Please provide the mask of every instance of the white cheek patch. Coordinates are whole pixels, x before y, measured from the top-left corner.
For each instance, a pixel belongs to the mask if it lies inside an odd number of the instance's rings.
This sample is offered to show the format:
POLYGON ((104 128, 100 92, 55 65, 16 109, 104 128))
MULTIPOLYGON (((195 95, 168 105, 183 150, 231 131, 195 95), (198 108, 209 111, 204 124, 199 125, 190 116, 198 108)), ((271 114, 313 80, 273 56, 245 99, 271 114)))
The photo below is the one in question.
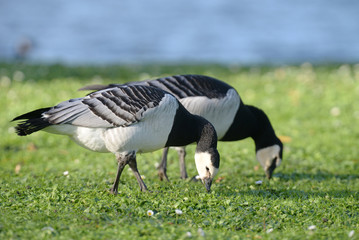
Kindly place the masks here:
POLYGON ((208 173, 207 168, 209 169, 209 172, 211 175, 212 180, 217 173, 219 168, 215 168, 212 163, 211 158, 211 154, 210 154, 207 152, 201 152, 199 153, 195 153, 195 161, 197 170, 199 175, 201 179, 210 177, 208 173))
POLYGON ((278 167, 280 165, 281 161, 281 159, 279 155, 280 151, 280 146, 278 145, 274 145, 272 146, 258 150, 256 155, 259 162, 264 169, 265 170, 266 170, 271 166, 272 162, 273 159, 277 157, 276 163, 276 167, 278 167))

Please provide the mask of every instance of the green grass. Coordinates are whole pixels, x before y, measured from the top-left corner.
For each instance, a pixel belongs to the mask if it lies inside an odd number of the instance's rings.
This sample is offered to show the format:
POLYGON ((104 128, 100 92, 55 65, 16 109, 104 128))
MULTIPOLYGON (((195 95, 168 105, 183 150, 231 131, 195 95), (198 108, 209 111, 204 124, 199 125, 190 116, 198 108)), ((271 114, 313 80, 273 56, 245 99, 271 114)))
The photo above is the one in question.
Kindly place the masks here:
MULTIPOLYGON (((2 63, 0 70, 0 239, 202 239, 201 228, 206 239, 347 239, 350 231, 355 231, 351 239, 359 239, 359 103, 359 66, 349 65, 324 66, 252 67, 210 65, 172 66, 151 65, 143 66, 118 66, 76 67, 37 65, 7 64, 2 63), (169 183, 159 181, 155 167, 161 156, 161 151, 138 155, 139 169, 152 193, 141 193, 131 172, 126 169, 122 175, 119 195, 110 195, 108 191, 115 177, 116 163, 113 154, 93 153, 78 146, 65 137, 41 132, 25 137, 20 137, 15 134, 10 120, 18 115, 37 108, 50 106, 70 98, 81 97, 86 93, 75 91, 85 84, 117 82, 121 83, 153 77, 187 73, 206 74, 226 81, 237 89, 245 103, 258 106, 267 113, 278 135, 286 137, 283 161, 271 181, 264 180, 264 173, 255 159, 254 145, 251 139, 229 143, 219 143, 221 158, 220 172, 210 194, 205 193, 204 187, 199 183, 180 180, 176 151, 170 151, 168 167, 169 183), (183 210, 183 215, 176 215, 175 209, 183 210), (147 216, 148 209, 156 213, 151 217, 147 216), (254 183, 259 180, 263 180, 262 186, 254 183), (316 230, 307 229, 315 224, 316 230)), ((194 146, 188 147, 187 164, 189 175, 194 176, 196 171, 193 160, 194 146)))

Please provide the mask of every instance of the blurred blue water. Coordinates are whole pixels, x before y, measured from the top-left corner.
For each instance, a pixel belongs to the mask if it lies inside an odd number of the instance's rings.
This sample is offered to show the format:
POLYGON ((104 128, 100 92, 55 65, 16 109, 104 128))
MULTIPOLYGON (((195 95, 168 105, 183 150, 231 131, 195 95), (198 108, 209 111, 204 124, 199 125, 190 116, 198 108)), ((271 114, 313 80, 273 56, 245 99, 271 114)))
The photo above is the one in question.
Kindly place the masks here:
POLYGON ((303 0, 299 1, 277 0, 264 0, 260 1, 250 0, 187 0, 175 1, 153 0, 149 1, 133 0, 108 0, 104 1, 86 0, 0 0, 0 59, 10 60, 17 56, 24 57, 30 61, 74 63, 78 64, 89 63, 152 62, 213 62, 249 64, 258 63, 297 63, 306 61, 313 62, 359 62, 359 0, 303 0))

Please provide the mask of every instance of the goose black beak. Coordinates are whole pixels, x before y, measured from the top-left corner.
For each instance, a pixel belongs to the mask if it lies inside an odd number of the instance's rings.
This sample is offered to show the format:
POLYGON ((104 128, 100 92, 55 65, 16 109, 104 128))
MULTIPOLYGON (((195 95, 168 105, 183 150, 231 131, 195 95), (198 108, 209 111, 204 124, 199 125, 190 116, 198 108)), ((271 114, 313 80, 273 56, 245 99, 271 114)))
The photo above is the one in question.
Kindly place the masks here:
POLYGON ((271 164, 265 171, 265 172, 267 179, 271 179, 274 171, 276 167, 276 159, 277 158, 273 159, 271 164))
POLYGON ((205 186, 208 193, 210 192, 212 183, 212 179, 208 178, 204 178, 202 181, 205 186))

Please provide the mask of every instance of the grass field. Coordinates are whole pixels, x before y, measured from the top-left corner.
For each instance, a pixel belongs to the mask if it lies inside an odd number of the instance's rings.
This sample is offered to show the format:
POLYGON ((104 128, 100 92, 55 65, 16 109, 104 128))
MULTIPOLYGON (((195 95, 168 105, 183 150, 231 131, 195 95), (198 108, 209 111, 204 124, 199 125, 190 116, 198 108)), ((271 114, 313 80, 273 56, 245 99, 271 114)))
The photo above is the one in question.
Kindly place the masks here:
MULTIPOLYGON (((27 65, 2 63, 0 70, 0 239, 329 239, 359 239, 359 81, 359 65, 313 66, 309 65, 280 67, 247 67, 208 65, 176 66, 147 65, 143 66, 69 67, 58 65, 27 65), (84 85, 98 83, 124 82, 168 75, 189 73, 204 74, 218 78, 234 86, 238 91, 244 102, 262 108, 269 116, 277 134, 283 139, 285 146, 283 164, 275 171, 274 178, 270 181, 265 180, 264 173, 255 158, 254 145, 251 139, 229 143, 219 143, 221 158, 221 167, 211 193, 207 194, 204 187, 199 183, 181 180, 176 151, 170 151, 168 167, 169 183, 159 181, 155 165, 160 161, 161 151, 138 155, 139 169, 152 193, 141 193, 132 172, 125 169, 119 189, 120 193, 115 196, 108 193, 116 173, 116 161, 114 155, 90 152, 78 146, 66 137, 40 132, 22 138, 15 134, 11 120, 18 115, 37 108, 51 106, 63 100, 82 96, 87 93, 76 90, 84 85), (264 184, 256 185, 257 180, 262 180, 264 184), (148 216, 148 210, 152 210, 154 215, 148 216), (176 209, 182 210, 182 214, 176 214, 176 209)), ((193 159, 195 146, 188 146, 187 164, 189 175, 194 176, 196 171, 193 159)))

